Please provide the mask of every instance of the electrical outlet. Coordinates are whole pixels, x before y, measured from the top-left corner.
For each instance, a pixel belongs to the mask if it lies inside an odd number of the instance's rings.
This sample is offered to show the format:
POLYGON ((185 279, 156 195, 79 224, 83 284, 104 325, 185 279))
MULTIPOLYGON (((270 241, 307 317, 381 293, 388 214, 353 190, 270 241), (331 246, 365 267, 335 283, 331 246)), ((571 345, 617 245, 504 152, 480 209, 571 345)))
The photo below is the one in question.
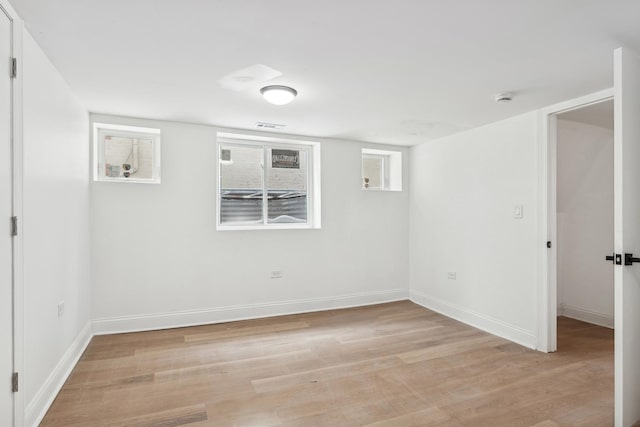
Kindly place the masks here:
POLYGON ((457 276, 456 277, 456 272, 448 272, 448 279, 455 280, 456 280, 457 276))
POLYGON ((273 270, 275 271, 271 271, 271 279, 275 279, 282 278, 283 276, 283 272, 280 270, 273 270))
POLYGON ((58 304, 58 317, 61 317, 64 313, 65 308, 65 304, 64 301, 60 301, 58 304))

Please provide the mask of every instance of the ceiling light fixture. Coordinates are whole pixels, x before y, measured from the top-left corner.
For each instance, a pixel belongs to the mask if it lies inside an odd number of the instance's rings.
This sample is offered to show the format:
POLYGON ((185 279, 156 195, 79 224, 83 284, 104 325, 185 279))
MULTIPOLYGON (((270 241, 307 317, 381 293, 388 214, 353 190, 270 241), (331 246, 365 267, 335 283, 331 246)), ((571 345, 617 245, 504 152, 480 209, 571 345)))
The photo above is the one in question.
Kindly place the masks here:
POLYGON ((284 105, 290 103, 297 96, 297 91, 291 87, 279 85, 269 85, 271 86, 266 86, 260 89, 260 92, 267 101, 272 104, 277 105, 284 105))

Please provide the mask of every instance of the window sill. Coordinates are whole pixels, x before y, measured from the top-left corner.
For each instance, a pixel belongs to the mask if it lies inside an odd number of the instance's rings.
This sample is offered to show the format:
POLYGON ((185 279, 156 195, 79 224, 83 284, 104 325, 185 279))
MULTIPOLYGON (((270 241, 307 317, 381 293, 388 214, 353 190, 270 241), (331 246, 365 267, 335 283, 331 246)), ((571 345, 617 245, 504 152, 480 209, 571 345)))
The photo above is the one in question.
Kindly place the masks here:
POLYGON ((401 192, 404 190, 400 189, 390 189, 370 188, 361 188, 362 191, 369 192, 401 192))
POLYGON ((280 230, 305 229, 320 229, 320 226, 315 226, 312 224, 270 224, 268 225, 217 225, 216 230, 219 231, 237 231, 280 230))
POLYGON ((123 183, 127 183, 148 184, 160 184, 162 180, 158 179, 142 179, 120 178, 109 178, 101 177, 93 181, 96 182, 100 182, 123 183))

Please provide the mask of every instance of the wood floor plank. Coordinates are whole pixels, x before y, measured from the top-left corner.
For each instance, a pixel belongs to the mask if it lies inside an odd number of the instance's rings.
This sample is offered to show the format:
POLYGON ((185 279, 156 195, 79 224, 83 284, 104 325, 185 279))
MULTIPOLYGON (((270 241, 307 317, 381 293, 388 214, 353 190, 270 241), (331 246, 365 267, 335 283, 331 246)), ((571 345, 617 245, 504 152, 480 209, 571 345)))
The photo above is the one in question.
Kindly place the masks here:
POLYGON ((431 360, 438 358, 451 356, 456 354, 463 353, 485 346, 504 342, 500 338, 492 336, 478 336, 480 337, 468 338, 460 341, 454 344, 443 344, 423 349, 402 353, 397 355, 402 361, 408 364, 431 360))
POLYGON ((405 301, 364 307, 166 330, 94 337, 43 420, 42 426, 78 427, 83 426, 182 426, 191 427, 214 426, 329 426, 333 427, 374 426, 497 426, 524 427, 593 426, 604 427, 613 425, 613 330, 570 319, 558 318, 558 353, 543 354, 486 333, 405 301))
POLYGON ((327 367, 296 372, 290 374, 253 380, 252 384, 258 393, 271 392, 282 390, 295 385, 317 381, 342 377, 370 372, 396 367, 401 364, 394 355, 385 357, 350 363, 335 365, 327 367))
POLYGON ((456 424, 461 425, 445 412, 435 407, 432 407, 394 417, 368 424, 365 425, 368 427, 395 427, 399 426, 408 427, 439 426, 452 426, 456 424))
POLYGON ((310 327, 307 322, 298 321, 296 322, 284 322, 280 324, 272 325, 237 328, 230 328, 226 330, 211 332, 207 332, 195 334, 186 334, 184 338, 186 342, 213 341, 231 338, 235 338, 245 336, 252 336, 292 330, 306 328, 310 327))
POLYGON ((160 411, 150 415, 144 415, 121 421, 123 427, 176 427, 183 426, 199 422, 207 421, 208 419, 205 405, 197 405, 195 406, 181 408, 165 411, 160 411))

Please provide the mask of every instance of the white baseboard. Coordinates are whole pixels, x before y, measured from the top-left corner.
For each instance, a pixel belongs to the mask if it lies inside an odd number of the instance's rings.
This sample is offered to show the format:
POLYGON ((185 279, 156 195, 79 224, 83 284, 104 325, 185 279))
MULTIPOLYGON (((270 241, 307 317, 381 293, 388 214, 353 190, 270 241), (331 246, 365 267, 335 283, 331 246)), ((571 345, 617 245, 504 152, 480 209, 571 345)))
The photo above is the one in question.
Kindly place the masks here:
POLYGON ((506 339, 522 345, 529 348, 536 349, 536 337, 534 333, 492 317, 439 299, 431 297, 413 290, 410 293, 410 299, 414 302, 436 312, 492 334, 506 339))
POLYGON ((91 322, 87 322, 85 326, 80 332, 77 337, 69 347, 58 363, 34 397, 27 405, 25 411, 25 426, 34 427, 39 425, 51 405, 88 345, 92 337, 91 328, 91 322))
POLYGON ((287 301, 281 302, 234 306, 195 310, 97 319, 93 319, 93 331, 94 335, 142 331, 191 326, 285 315, 369 305, 402 300, 408 300, 408 289, 393 289, 391 290, 379 291, 320 298, 287 301))
POLYGON ((558 308, 558 315, 605 327, 612 329, 614 328, 614 316, 600 313, 588 310, 561 304, 558 308))

